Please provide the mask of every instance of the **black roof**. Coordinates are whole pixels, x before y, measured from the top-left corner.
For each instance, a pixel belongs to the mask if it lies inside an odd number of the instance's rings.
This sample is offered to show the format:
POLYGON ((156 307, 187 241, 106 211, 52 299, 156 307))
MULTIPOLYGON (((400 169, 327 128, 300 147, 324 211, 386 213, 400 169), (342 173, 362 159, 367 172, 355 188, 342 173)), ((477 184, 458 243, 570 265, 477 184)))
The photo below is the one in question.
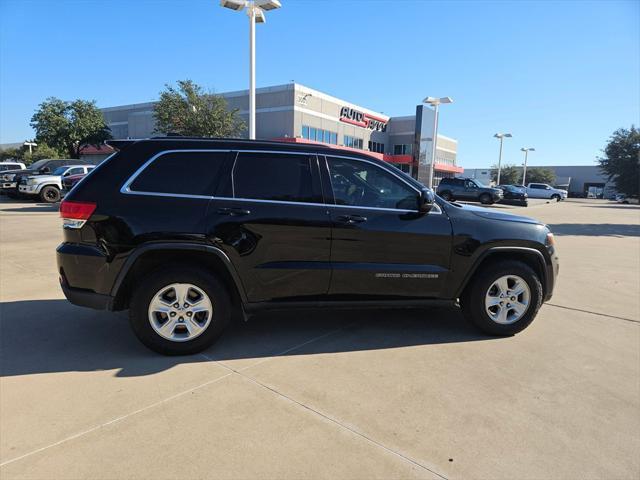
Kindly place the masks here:
POLYGON ((360 152, 348 149, 337 148, 320 144, 310 143, 301 143, 285 141, 269 140, 258 140, 204 137, 178 136, 161 136, 142 139, 119 139, 109 140, 104 143, 118 150, 122 150, 128 146, 139 142, 152 143, 156 142, 161 143, 168 143, 174 145, 199 143, 203 147, 215 145, 216 148, 227 148, 231 149, 240 148, 253 148, 257 149, 278 147, 280 149, 286 151, 297 151, 315 153, 323 153, 327 154, 356 156, 384 164, 385 163, 364 151, 360 152))

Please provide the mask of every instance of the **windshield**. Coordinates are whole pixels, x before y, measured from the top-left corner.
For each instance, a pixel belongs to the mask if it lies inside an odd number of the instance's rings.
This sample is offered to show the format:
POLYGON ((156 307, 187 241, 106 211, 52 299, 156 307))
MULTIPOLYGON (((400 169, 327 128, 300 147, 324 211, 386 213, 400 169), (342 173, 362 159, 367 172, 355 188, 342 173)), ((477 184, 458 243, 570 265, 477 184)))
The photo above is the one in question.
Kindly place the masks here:
POLYGON ((481 182, 481 181, 475 179, 471 181, 474 182, 478 187, 483 188, 487 188, 489 187, 481 182))
POLYGON ((64 167, 59 167, 53 171, 52 175, 56 175, 60 176, 64 173, 67 168, 66 166, 62 166, 64 167))
POLYGON ((37 170, 43 167, 48 161, 49 160, 40 160, 38 161, 33 163, 29 168, 33 170, 37 170))

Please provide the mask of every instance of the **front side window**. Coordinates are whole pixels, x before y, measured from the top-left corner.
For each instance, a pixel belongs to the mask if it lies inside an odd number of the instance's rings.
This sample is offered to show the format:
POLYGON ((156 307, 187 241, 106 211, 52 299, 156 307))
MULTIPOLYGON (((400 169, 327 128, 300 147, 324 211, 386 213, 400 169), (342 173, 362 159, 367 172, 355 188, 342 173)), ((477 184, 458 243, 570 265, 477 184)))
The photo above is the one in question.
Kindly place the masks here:
POLYGON ((233 170, 234 198, 310 203, 316 203, 320 200, 314 193, 311 170, 310 159, 309 155, 289 154, 280 154, 267 152, 253 153, 246 153, 240 152, 233 170))
POLYGON ((227 157, 227 152, 173 152, 164 154, 152 161, 130 185, 130 190, 139 192, 162 193, 184 195, 213 196, 224 161, 227 157))
POLYGON ((55 176, 63 175, 67 169, 67 167, 57 167, 52 173, 52 175, 57 175, 55 176))
POLYGON ((336 204, 378 208, 417 210, 417 192, 395 176, 383 169, 367 162, 339 158, 327 157, 331 182, 336 204))

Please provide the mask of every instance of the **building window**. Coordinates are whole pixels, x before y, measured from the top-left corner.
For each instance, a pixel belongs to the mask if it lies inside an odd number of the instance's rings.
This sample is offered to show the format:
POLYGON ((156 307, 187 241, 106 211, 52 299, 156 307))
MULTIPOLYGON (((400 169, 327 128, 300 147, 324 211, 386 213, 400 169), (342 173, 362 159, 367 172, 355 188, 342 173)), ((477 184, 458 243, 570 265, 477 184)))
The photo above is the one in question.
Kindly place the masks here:
POLYGON ((384 143, 377 142, 373 141, 369 141, 368 143, 368 147, 370 151, 380 153, 384 153, 385 146, 384 143))
POLYGON ((349 136, 348 135, 344 135, 344 146, 347 147, 358 149, 363 149, 363 139, 349 136))
POLYGON ((333 144, 337 145, 337 132, 330 131, 308 126, 303 124, 302 129, 302 138, 314 141, 326 143, 333 144))
POLYGON ((395 144, 394 147, 394 154, 397 155, 411 155, 412 153, 412 144, 395 144))

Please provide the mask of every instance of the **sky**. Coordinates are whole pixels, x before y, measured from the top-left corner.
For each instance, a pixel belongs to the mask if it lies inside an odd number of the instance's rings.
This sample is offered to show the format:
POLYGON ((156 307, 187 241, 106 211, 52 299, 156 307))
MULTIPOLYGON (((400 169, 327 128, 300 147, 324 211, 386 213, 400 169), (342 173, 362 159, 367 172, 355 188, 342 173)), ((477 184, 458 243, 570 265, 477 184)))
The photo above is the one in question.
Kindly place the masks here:
MULTIPOLYGON (((426 96, 451 96, 455 103, 441 107, 439 132, 459 140, 458 164, 467 168, 487 167, 497 162, 499 144, 493 136, 497 131, 514 134, 504 142, 503 164, 522 164, 521 147, 535 147, 529 158, 529 165, 592 165, 614 130, 640 124, 640 1, 479 1, 372 0, 281 0, 283 8, 267 13, 267 23, 257 26, 257 87, 296 82, 391 116, 415 114, 415 106, 426 96)), ((48 97, 94 99, 100 108, 155 100, 165 84, 188 78, 208 89, 221 92, 248 88, 248 20, 243 14, 219 7, 218 0, 0 0, 0 143, 17 142, 34 136, 28 122, 38 105, 48 97)))

